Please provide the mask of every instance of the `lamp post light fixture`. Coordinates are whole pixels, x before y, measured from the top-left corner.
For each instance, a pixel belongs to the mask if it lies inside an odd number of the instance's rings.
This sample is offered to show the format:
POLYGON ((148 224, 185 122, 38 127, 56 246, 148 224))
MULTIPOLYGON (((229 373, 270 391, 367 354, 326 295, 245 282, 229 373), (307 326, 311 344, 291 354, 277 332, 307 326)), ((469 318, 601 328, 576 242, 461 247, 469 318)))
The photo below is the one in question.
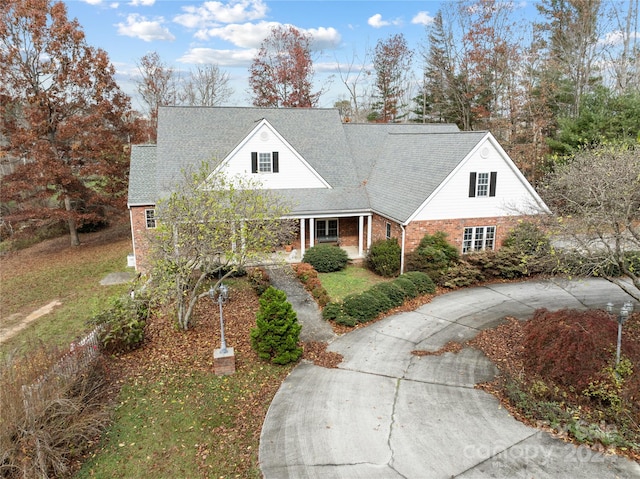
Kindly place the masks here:
POLYGON ((224 328, 223 309, 223 303, 227 301, 229 293, 227 286, 222 283, 221 282, 217 288, 212 287, 209 291, 209 296, 213 301, 218 303, 219 307, 220 324, 221 336, 221 345, 220 352, 226 355, 227 351, 224 328))
MULTIPOLYGON (((617 317, 618 329, 617 338, 616 361, 616 368, 620 361, 621 352, 621 348, 622 326, 626 321, 633 311, 633 305, 631 301, 627 301, 622 306, 617 317)), ((612 302, 608 302, 606 306, 606 310, 609 314, 613 315, 614 314, 613 310, 614 306, 612 302)))

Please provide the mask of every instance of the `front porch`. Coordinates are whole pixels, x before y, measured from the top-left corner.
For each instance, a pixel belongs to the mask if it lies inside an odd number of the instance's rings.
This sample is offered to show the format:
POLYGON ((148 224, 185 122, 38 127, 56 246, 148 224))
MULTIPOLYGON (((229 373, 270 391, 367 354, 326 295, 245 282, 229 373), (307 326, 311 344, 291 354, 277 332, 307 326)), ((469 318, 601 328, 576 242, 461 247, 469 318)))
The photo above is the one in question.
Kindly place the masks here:
POLYGON ((300 262, 304 256, 306 249, 321 244, 334 244, 346 251, 350 260, 356 260, 363 259, 371 245, 372 239, 372 216, 369 212, 356 215, 352 213, 343 215, 303 217, 297 218, 299 229, 298 237, 292 245, 292 249, 286 258, 288 262, 300 262))
MULTIPOLYGON (((289 252, 284 251, 284 250, 276 252, 277 258, 278 259, 287 263, 301 263, 304 255, 300 249, 294 249, 289 252)), ((346 251, 350 262, 358 262, 363 261, 366 255, 366 251, 363 255, 360 254, 357 246, 340 246, 340 248, 346 251)))

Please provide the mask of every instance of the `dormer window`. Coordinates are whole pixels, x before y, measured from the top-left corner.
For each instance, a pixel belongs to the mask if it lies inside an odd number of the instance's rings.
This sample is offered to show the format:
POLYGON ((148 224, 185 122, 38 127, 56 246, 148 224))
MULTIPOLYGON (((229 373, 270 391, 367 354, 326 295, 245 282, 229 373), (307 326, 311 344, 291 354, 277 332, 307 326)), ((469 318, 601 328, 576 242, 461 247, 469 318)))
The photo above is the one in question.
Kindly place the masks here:
POLYGON ((252 173, 279 173, 279 156, 278 152, 251 152, 251 163, 252 161, 251 169, 252 173))

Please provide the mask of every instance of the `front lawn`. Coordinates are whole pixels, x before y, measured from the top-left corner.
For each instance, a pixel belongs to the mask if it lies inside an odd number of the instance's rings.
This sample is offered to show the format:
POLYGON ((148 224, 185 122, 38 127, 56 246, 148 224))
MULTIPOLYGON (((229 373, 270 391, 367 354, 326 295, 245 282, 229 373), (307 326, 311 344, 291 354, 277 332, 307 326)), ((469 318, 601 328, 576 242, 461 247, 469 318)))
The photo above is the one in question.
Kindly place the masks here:
POLYGON ((389 281, 390 279, 379 276, 362 266, 350 265, 343 270, 329 273, 319 273, 319 278, 322 284, 327 291, 332 301, 338 301, 343 299, 348 295, 362 292, 368 289, 375 284, 382 282, 389 281))

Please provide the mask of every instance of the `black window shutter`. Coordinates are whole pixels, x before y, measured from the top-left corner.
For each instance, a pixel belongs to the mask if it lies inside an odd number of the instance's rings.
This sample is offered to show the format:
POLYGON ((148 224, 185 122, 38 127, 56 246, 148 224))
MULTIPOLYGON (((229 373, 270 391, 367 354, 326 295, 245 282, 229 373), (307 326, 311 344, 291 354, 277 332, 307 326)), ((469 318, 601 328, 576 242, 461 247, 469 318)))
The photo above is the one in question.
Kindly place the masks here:
POLYGON ((476 172, 472 172, 470 173, 469 184, 469 197, 475 197, 476 195, 476 172))
POLYGON ((272 152, 272 169, 273 173, 278 173, 279 171, 279 156, 278 152, 272 152))
POLYGON ((490 197, 494 197, 497 195, 496 194, 497 172, 491 172, 490 175, 489 195, 490 197))
POLYGON ((257 173, 258 169, 258 156, 257 152, 252 152, 251 155, 251 165, 252 173, 257 173))

